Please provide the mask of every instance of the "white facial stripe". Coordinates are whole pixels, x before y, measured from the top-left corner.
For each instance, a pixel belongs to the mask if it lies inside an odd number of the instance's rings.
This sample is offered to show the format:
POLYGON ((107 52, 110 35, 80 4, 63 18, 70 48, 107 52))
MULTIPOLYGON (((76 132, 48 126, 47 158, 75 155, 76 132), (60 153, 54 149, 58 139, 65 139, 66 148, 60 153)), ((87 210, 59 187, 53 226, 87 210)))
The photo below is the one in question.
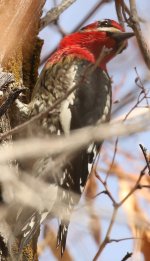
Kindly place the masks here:
POLYGON ((100 31, 107 32, 122 32, 122 31, 116 28, 112 27, 99 27, 95 29, 88 29, 83 31, 86 32, 84 31, 88 32, 95 31, 99 31, 102 32, 100 31))
POLYGON ((116 28, 112 27, 100 27, 96 29, 99 31, 112 32, 122 32, 122 31, 116 28))

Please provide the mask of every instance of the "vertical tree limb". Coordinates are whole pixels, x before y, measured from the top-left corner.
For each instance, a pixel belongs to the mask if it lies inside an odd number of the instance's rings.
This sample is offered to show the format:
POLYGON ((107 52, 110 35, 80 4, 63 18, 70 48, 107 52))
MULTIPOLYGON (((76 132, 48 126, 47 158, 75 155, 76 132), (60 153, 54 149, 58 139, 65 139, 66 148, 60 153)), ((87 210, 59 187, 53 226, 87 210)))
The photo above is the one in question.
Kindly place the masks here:
POLYGON ((150 69, 150 51, 144 38, 143 35, 140 25, 137 11, 136 4, 135 0, 130 0, 130 7, 131 17, 131 21, 132 27, 135 33, 138 43, 139 47, 141 51, 145 62, 148 68, 150 69))
MULTIPOLYGON (((15 89, 20 89, 23 85, 29 89, 29 93, 26 93, 25 100, 27 103, 30 99, 31 93, 37 79, 38 73, 39 60, 42 43, 37 36, 39 32, 40 17, 42 12, 42 8, 46 0, 12 0, 4 0, 0 2, 0 36, 0 64, 3 70, 13 74, 14 76, 14 82, 7 85, 1 92, 8 94, 15 89)), ((8 131, 15 126, 22 122, 22 120, 16 110, 15 106, 11 106, 9 112, 4 114, 0 119, 0 132, 2 133, 8 131)), ((22 253, 22 261, 26 260, 33 261, 38 261, 37 252, 37 242, 39 231, 34 236, 31 242, 23 249, 22 253)), ((2 249, 5 241, 7 247, 9 237, 8 233, 4 233, 4 231, 1 231, 1 227, 4 227, 1 221, 0 228, 0 253, 7 253, 6 249, 2 249)), ((16 219, 15 215, 13 216, 11 212, 8 211, 8 216, 11 217, 9 225, 9 230, 14 224, 16 219)), ((16 246, 11 249, 13 255, 18 256, 19 247, 16 240, 16 246)), ((3 142, 4 146, 13 141, 11 135, 3 142)), ((9 260, 9 257, 4 256, 0 256, 0 260, 9 260)), ((5 94, 2 101, 0 104, 5 104, 5 94)), ((8 255, 10 255, 10 249, 8 249, 8 255)), ((9 162, 10 165, 15 163, 9 162)))

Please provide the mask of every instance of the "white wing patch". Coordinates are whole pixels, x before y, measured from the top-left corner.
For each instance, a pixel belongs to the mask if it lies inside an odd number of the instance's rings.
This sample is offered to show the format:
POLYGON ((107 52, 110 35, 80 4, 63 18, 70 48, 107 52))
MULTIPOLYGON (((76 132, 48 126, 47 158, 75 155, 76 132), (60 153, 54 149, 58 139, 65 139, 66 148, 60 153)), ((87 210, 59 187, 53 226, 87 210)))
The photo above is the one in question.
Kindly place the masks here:
POLYGON ((35 224, 35 217, 34 215, 30 221, 31 222, 27 224, 23 227, 22 231, 28 230, 22 235, 25 237, 26 237, 34 226, 35 224))
MULTIPOLYGON (((63 130, 66 135, 70 133, 71 117, 71 111, 69 107, 69 105, 73 105, 74 103, 75 96, 73 92, 67 97, 67 99, 66 100, 62 102, 60 110, 60 120, 62 127, 63 130)), ((68 86, 68 90, 74 87, 75 85, 75 77, 77 70, 77 68, 74 64, 73 67, 72 65, 68 71, 66 81, 66 85, 68 86)))
POLYGON ((60 111, 61 110, 60 114, 59 118, 60 116, 60 120, 62 127, 62 128, 65 134, 69 134, 70 130, 71 118, 71 111, 69 107, 69 101, 68 100, 64 101, 61 105, 60 111))

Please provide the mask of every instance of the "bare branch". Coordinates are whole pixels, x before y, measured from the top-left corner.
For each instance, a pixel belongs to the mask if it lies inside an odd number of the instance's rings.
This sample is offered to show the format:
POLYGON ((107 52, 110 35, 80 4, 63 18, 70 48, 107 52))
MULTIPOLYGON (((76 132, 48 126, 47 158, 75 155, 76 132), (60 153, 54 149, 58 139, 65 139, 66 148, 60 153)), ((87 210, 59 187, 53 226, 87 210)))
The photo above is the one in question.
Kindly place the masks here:
POLYGON ((44 18, 41 19, 41 21, 40 30, 44 29, 47 25, 56 21, 59 17, 61 13, 62 13, 73 4, 76 0, 63 0, 61 3, 61 4, 47 12, 47 13, 44 18))
POLYGON ((114 224, 117 213, 118 208, 115 207, 113 211, 111 219, 107 232, 103 241, 99 248, 99 249, 95 256, 93 260, 94 261, 98 260, 99 257, 105 247, 109 242, 109 238, 113 225, 114 224))
MULTIPOLYGON (((99 257, 107 244, 112 242, 112 240, 110 238, 110 234, 112 230, 114 223, 115 222, 118 211, 119 208, 124 204, 126 200, 128 200, 131 195, 138 189, 140 188, 140 182, 145 174, 145 169, 146 171, 147 166, 142 170, 141 170, 140 174, 134 186, 124 198, 118 203, 116 203, 115 199, 114 199, 109 190, 106 184, 99 178, 99 179, 105 187, 106 191, 105 193, 107 194, 114 204, 114 207, 111 219, 106 233, 105 237, 100 246, 93 260, 94 261, 98 260, 99 257)), ((120 241, 115 241, 118 242, 120 241)))
POLYGON ((139 47, 141 51, 145 62, 148 68, 150 69, 150 51, 144 38, 142 33, 137 12, 136 5, 136 4, 135 0, 130 0, 130 4, 131 20, 131 25, 135 33, 139 46, 139 47))
POLYGON ((119 0, 115 0, 115 5, 118 18, 119 22, 122 26, 124 29, 124 24, 122 12, 122 7, 121 2, 123 1, 119 0))
POLYGON ((7 99, 4 101, 0 107, 0 117, 5 114, 10 107, 13 103, 18 97, 21 92, 25 90, 25 88, 20 88, 16 89, 13 89, 10 93, 7 99))
POLYGON ((115 239, 111 239, 110 238, 109 243, 117 242, 116 243, 129 240, 142 240, 142 238, 134 237, 126 237, 128 238, 115 239))
MULTIPOLYGON (((61 136, 62 137, 57 136, 53 138, 45 139, 32 139, 30 138, 22 141, 18 141, 14 142, 14 145, 8 148, 3 148, 3 152, 0 156, 0 162, 12 159, 12 160, 17 158, 19 159, 32 157, 33 158, 40 157, 48 153, 50 155, 68 152, 74 152, 80 149, 86 147, 90 143, 94 141, 100 141, 104 140, 109 139, 116 136, 122 136, 131 134, 139 132, 145 130, 147 130, 150 126, 149 118, 150 113, 149 111, 141 116, 143 117, 134 117, 130 120, 127 120, 126 123, 110 123, 102 124, 92 127, 87 127, 74 131, 68 136, 65 137, 61 136)), ((1 135, 1 139, 9 135, 3 134, 5 135, 1 135)))
MULTIPOLYGON (((107 185, 106 182, 103 181, 100 176, 96 173, 97 174, 95 174, 97 178, 103 185, 105 189, 105 191, 101 192, 107 194, 110 199, 115 207, 116 203, 117 204, 114 198, 109 190, 107 185)), ((99 194, 100 196, 100 193, 99 194)))
POLYGON ((148 157, 146 148, 144 147, 140 144, 141 145, 139 145, 143 153, 147 166, 147 167, 149 171, 149 176, 150 174, 150 165, 149 158, 148 157))

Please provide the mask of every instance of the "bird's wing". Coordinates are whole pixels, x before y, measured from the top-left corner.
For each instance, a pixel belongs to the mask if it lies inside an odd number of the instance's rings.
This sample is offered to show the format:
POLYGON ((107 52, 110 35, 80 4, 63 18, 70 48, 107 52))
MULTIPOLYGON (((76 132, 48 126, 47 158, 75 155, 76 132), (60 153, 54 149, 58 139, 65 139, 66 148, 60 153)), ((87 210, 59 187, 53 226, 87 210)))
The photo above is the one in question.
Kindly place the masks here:
MULTIPOLYGON (((54 64, 48 67, 43 71, 35 88, 33 95, 33 99, 31 103, 31 115, 34 115, 44 110, 49 106, 54 104, 59 98, 63 97, 65 93, 72 88, 75 87, 74 91, 59 104, 57 106, 52 114, 48 115, 46 119, 42 119, 36 123, 39 125, 33 131, 43 131, 50 135, 53 134, 59 134, 63 133, 67 135, 73 130, 87 126, 96 124, 98 122, 104 122, 109 120, 111 104, 111 86, 110 79, 106 72, 87 61, 73 58, 69 60, 66 58, 61 61, 61 64, 54 64)), ((92 156, 93 150, 89 151, 88 149, 82 149, 74 155, 68 160, 63 168, 63 171, 58 176, 53 178, 53 182, 55 182, 63 189, 58 190, 58 196, 60 203, 62 202, 63 207, 59 216, 61 220, 58 236, 58 245, 61 244, 61 253, 63 254, 65 248, 67 231, 70 218, 70 214, 74 205, 78 202, 77 198, 72 196, 72 192, 79 194, 81 193, 81 186, 84 187, 88 176, 88 163, 92 161, 92 156)), ((46 163, 45 166, 39 169, 46 169, 46 163)), ((34 219, 31 214, 30 220, 34 219)), ((33 235, 29 231, 29 235, 33 235)))
MULTIPOLYGON (((60 121, 63 132, 67 134, 72 130, 95 124, 98 122, 103 122, 108 121, 110 117, 111 101, 111 86, 110 79, 106 72, 98 68, 93 69, 93 65, 86 61, 81 61, 83 62, 76 65, 77 71, 74 77, 74 81, 76 85, 76 89, 73 93, 68 99, 64 101, 60 115, 60 121)), ((60 200, 66 204, 64 204, 65 208, 61 210, 62 216, 59 228, 58 237, 58 245, 61 244, 61 253, 63 254, 65 247, 69 221, 70 217, 70 213, 73 207, 73 206, 77 204, 77 197, 72 197, 72 192, 81 194, 81 187, 84 187, 87 179, 88 173, 88 164, 92 164, 94 157, 95 146, 98 150, 101 144, 93 144, 90 150, 91 145, 87 150, 82 149, 78 152, 64 169, 64 176, 60 180, 61 184, 58 184, 66 190, 62 191, 63 190, 58 191, 60 200)))

